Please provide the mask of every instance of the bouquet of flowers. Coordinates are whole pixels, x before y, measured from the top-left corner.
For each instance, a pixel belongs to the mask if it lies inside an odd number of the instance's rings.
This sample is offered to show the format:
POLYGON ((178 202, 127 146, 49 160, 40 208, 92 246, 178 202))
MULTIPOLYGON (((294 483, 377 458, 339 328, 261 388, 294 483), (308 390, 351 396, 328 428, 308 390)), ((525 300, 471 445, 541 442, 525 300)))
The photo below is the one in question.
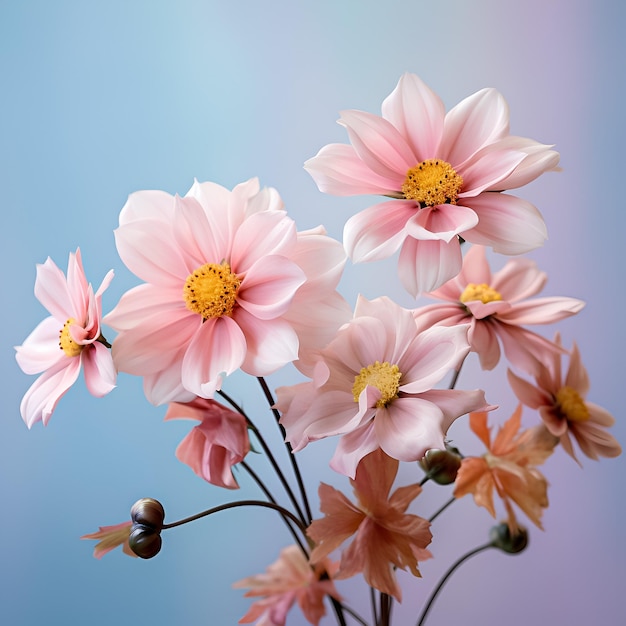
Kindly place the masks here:
POLYGON ((184 198, 156 190, 133 193, 121 211, 115 237, 120 259, 143 282, 127 292, 104 317, 102 299, 114 273, 109 271, 96 291, 85 277, 80 249, 70 255, 66 274, 50 259, 38 267, 34 293, 50 314, 15 351, 22 371, 39 375, 22 400, 21 414, 28 427, 49 421, 58 403, 83 372, 88 391, 99 398, 115 389, 117 371, 142 377, 145 396, 153 405, 167 405, 166 419, 192 419, 197 423, 176 449, 177 458, 210 484, 230 490, 239 488, 234 469, 246 472, 259 487, 259 500, 234 500, 173 522, 159 501, 143 497, 131 508, 130 519, 83 537, 99 540, 93 553, 98 558, 119 545, 128 555, 150 559, 161 551, 163 531, 236 507, 266 507, 282 519, 288 543, 267 570, 234 583, 254 600, 239 622, 282 626, 296 603, 309 623, 318 624, 330 605, 338 624, 390 625, 393 603, 403 600, 396 569, 420 576, 419 563, 430 558, 431 522, 457 499, 469 495, 495 518, 499 509, 504 519, 492 528, 485 543, 452 563, 415 620, 422 625, 447 578, 468 558, 491 547, 513 554, 526 548, 528 533, 518 513, 539 528, 547 500, 547 481, 539 467, 553 452, 593 459, 619 456, 622 448, 607 430, 615 420, 606 410, 588 400, 589 381, 577 346, 563 346, 558 331, 552 341, 527 327, 555 323, 579 312, 585 303, 571 297, 537 297, 548 277, 524 254, 544 244, 547 234, 542 215, 533 205, 509 192, 558 167, 559 155, 550 146, 509 134, 509 110, 503 97, 494 89, 479 90, 446 112, 441 99, 415 75, 405 74, 382 104, 381 116, 357 110, 342 111, 339 123, 346 128, 350 144, 328 144, 304 165, 322 192, 337 195, 375 195, 383 198, 346 221, 342 243, 330 238, 323 227, 299 232, 275 189, 262 189, 255 178, 228 190, 214 182, 195 182, 184 198), (385 296, 348 303, 337 290, 346 261, 373 262, 398 253, 398 279, 412 297, 425 296, 437 302, 408 310, 385 296), (306 480, 298 465, 298 451, 328 437, 339 438, 329 466, 352 487, 352 495, 322 482, 319 486, 320 515, 311 510, 306 480), (290 456, 286 469, 227 381, 237 369, 256 378, 290 456), (462 367, 473 351, 482 370, 491 370, 506 360, 509 386, 520 403, 512 415, 502 415, 480 389, 462 390, 462 367), (456 419, 466 419, 485 451, 481 456, 468 456, 446 436, 456 419), (451 498, 429 519, 417 514, 419 493, 436 485, 451 485, 451 498), (361 574, 372 596, 367 613, 341 596, 338 581, 361 574), (303 382, 271 390, 265 377, 293 363, 303 382), (257 452, 279 480, 281 493, 273 493, 248 459, 257 452), (411 464, 416 476, 413 484, 394 486, 400 463, 411 464), (512 257, 495 272, 488 261, 492 252, 512 257), (522 429, 522 411, 535 419, 532 426, 522 429))

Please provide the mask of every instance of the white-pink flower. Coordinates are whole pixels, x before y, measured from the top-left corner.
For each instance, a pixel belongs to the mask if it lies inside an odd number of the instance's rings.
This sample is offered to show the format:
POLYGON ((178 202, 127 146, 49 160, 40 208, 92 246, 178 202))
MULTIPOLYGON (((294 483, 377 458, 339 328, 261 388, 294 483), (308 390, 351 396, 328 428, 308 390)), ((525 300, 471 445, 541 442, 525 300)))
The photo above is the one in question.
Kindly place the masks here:
POLYGON ((528 324, 547 324, 556 322, 579 312, 585 306, 583 301, 568 297, 546 297, 528 299, 541 291, 547 280, 547 274, 539 269, 533 261, 523 258, 510 259, 502 269, 492 274, 486 256, 484 247, 475 244, 465 255, 462 269, 457 276, 427 295, 445 301, 416 309, 414 313, 418 326, 425 328, 438 324, 449 326, 470 323, 468 337, 472 350, 478 354, 483 369, 490 370, 496 366, 501 357, 500 342, 508 362, 532 374, 537 373, 544 363, 563 352, 562 347, 523 327, 528 324))
MULTIPOLYGON (((265 376, 299 357, 300 331, 307 337, 302 341, 310 350, 315 342, 314 324, 315 312, 310 310, 299 325, 297 312, 303 310, 295 294, 306 285, 312 271, 309 258, 316 255, 327 280, 318 280, 318 295, 321 302, 331 299, 344 262, 339 245, 320 230, 298 235, 294 222, 285 213, 279 196, 274 189, 260 190, 257 179, 251 179, 230 191, 214 183, 195 183, 185 197, 173 196, 161 191, 141 191, 130 196, 120 215, 120 225, 116 232, 117 247, 123 262, 145 283, 128 291, 105 320, 120 333, 113 343, 113 355, 119 370, 144 377, 145 394, 155 404, 191 400, 194 396, 209 397, 221 386, 222 378, 240 368, 253 376, 265 376), (301 266, 298 261, 302 255, 308 260, 301 266)), ((343 321, 340 315, 335 322, 337 326, 343 321)))
POLYGON ((341 328, 326 348, 320 351, 311 382, 277 389, 277 407, 282 413, 281 422, 295 451, 302 449, 310 442, 334 435, 342 435, 330 465, 337 471, 354 478, 357 466, 362 457, 379 448, 391 457, 403 461, 415 461, 421 458, 429 448, 444 448, 444 436, 453 421, 467 412, 487 408, 482 390, 470 391, 432 389, 452 368, 456 368, 469 351, 466 326, 447 327, 437 326, 420 333, 411 313, 385 297, 370 301, 361 297, 358 301, 353 319, 341 328))
POLYGON ((108 346, 101 333, 102 306, 101 301, 103 294, 113 277, 113 271, 108 272, 96 293, 86 279, 79 248, 75 253, 69 254, 67 278, 49 257, 44 264, 38 264, 34 294, 51 315, 42 321, 27 338, 21 346, 16 346, 16 360, 26 374, 41 374, 25 394, 20 407, 22 417, 29 428, 38 421, 47 424, 60 399, 76 381, 82 368, 86 385, 91 394, 101 398, 115 387, 116 373, 108 346))
POLYGON ((506 254, 521 254, 542 245, 547 235, 544 221, 537 209, 527 201, 500 192, 522 186, 557 166, 559 155, 548 146, 529 139, 509 135, 509 106, 495 89, 484 89, 465 99, 447 113, 441 99, 416 76, 408 73, 402 76, 396 88, 382 103, 382 117, 356 110, 342 111, 339 123, 346 128, 352 145, 329 144, 304 164, 321 191, 337 195, 373 194, 386 196, 392 199, 370 207, 349 219, 344 228, 344 243, 350 257, 357 262, 387 258, 400 248, 399 271, 402 283, 411 294, 433 290, 457 274, 461 267, 460 237, 474 243, 492 246, 495 251, 506 254))

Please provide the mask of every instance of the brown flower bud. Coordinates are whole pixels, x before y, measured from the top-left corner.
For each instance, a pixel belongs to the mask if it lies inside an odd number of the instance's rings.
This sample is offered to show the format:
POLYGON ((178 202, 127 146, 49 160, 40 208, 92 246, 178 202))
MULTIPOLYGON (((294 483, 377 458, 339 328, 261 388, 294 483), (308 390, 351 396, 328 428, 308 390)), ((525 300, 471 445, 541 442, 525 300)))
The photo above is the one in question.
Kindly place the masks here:
POLYGON ((159 532, 162 528, 165 515, 164 509, 160 502, 152 498, 142 498, 135 503, 131 509, 131 519, 134 524, 139 524, 159 532))
POLYGON ((522 552, 528 546, 528 533, 526 529, 522 527, 518 528, 516 533, 512 534, 507 523, 502 523, 491 528, 490 534, 490 538, 493 546, 509 554, 514 554, 522 552))
POLYGON ((432 449, 428 450, 423 458, 420 462, 421 466, 426 473, 428 478, 439 484, 444 485, 452 483, 455 481, 458 470, 461 464, 461 456, 456 452, 454 448, 449 448, 444 450, 438 449, 432 449))
POLYGON ((145 559, 153 558, 160 551, 162 544, 162 540, 159 532, 149 527, 144 526, 140 524, 133 524, 129 537, 129 545, 133 552, 139 557, 145 559))

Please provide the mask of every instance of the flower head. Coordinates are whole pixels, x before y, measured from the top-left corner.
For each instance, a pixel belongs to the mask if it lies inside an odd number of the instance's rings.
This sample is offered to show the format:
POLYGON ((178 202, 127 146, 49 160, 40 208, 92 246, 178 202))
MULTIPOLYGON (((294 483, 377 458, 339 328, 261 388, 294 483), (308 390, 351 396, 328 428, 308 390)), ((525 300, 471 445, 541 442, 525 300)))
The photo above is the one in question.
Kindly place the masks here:
MULTIPOLYGON (((615 457, 621 454, 621 446, 613 436, 606 431, 615 421, 613 416, 605 409, 586 400, 590 385, 587 371, 583 365, 577 345, 574 342, 570 357, 569 365, 566 375, 562 376, 561 355, 553 355, 535 377, 535 386, 519 377, 509 370, 508 377, 512 388, 520 402, 538 411, 546 427, 552 434, 560 439, 560 443, 568 454, 576 459, 573 443, 575 440, 580 449, 587 457, 596 460, 600 457, 615 457)), ((557 333, 556 344, 561 345, 560 337, 557 333)))
POLYGON ((263 597, 252 604, 249 610, 239 623, 250 623, 257 619, 256 626, 284 626, 288 612, 294 603, 298 604, 308 622, 317 625, 326 612, 323 603, 324 597, 328 595, 338 600, 341 599, 330 577, 337 568, 327 558, 312 567, 298 546, 293 545, 281 550, 279 559, 268 567, 265 573, 246 578, 235 583, 234 588, 251 588, 246 592, 245 597, 263 597))
POLYGON ((279 388, 277 406, 282 413, 281 422, 295 451, 301 449, 311 441, 335 435, 343 435, 330 465, 337 471, 354 478, 357 465, 362 457, 380 447, 391 457, 405 461, 418 461, 429 448, 444 448, 444 436, 451 423, 459 416, 472 410, 482 409, 486 407, 483 391, 438 390, 432 389, 451 369, 457 367, 469 350, 465 327, 437 327, 419 332, 411 312, 402 308, 385 297, 370 301, 360 297, 353 319, 342 327, 327 347, 319 351, 311 382, 279 388))
POLYGON ((102 296, 113 277, 113 271, 107 273, 96 293, 86 279, 79 248, 75 253, 70 253, 66 277, 49 257, 44 264, 38 265, 35 286, 35 295, 51 315, 42 321, 20 346, 16 346, 16 360, 26 374, 41 374, 26 393, 20 407, 22 417, 29 428, 38 421, 47 424, 60 399, 76 381, 82 367, 87 388, 96 397, 104 396, 115 387, 116 373, 107 345, 101 334, 102 296))
POLYGON ((547 275, 538 269, 532 260, 520 258, 509 260, 501 270, 492 274, 486 256, 484 246, 474 245, 465 255, 461 272, 438 289, 426 295, 445 301, 440 304, 429 305, 416 309, 414 313, 419 326, 469 324, 468 338, 472 350, 478 354, 483 369, 490 370, 496 366, 501 357, 500 342, 510 363, 530 373, 536 373, 546 359, 563 352, 561 347, 522 326, 528 324, 546 324, 556 322, 579 312, 585 306, 583 301, 567 297, 550 297, 527 299, 539 293, 547 281, 547 275))
POLYGON ((323 483, 319 487, 320 508, 326 517, 312 522, 307 533, 317 544, 311 555, 311 561, 315 563, 327 556, 354 534, 353 542, 342 552, 336 579, 347 578, 361 572, 369 585, 401 601, 401 590, 394 574, 394 568, 407 569, 416 576, 420 576, 417 562, 432 557, 427 548, 432 538, 429 522, 421 517, 406 513, 406 509, 422 490, 418 483, 396 489, 390 497, 389 493, 397 473, 399 463, 380 450, 376 450, 366 456, 358 466, 355 479, 351 481, 358 504, 353 504, 339 491, 323 483))
POLYGON ((197 420, 201 423, 194 427, 177 448, 176 455, 180 461, 190 466, 196 474, 212 484, 234 490, 239 487, 232 473, 232 467, 243 460, 250 449, 246 420, 242 415, 225 407, 212 399, 197 398, 189 403, 170 403, 164 420, 188 418, 197 420))
POLYGON ((550 456, 558 440, 542 426, 537 426, 520 433, 522 405, 519 405, 511 417, 498 432, 492 441, 486 413, 482 412, 470 414, 470 427, 485 445, 488 451, 481 457, 470 457, 464 458, 456 478, 454 496, 459 498, 469 493, 473 494, 476 505, 485 507, 494 518, 495 516, 493 497, 494 489, 502 500, 507 512, 507 523, 512 534, 516 534, 519 528, 511 502, 515 503, 537 527, 542 528, 540 519, 544 508, 548 507, 547 488, 547 481, 536 468, 550 456))
POLYGON ((461 267, 459 237, 474 243, 492 246, 495 251, 507 254, 523 253, 542 245, 546 237, 545 224, 537 209, 526 201, 500 192, 524 185, 557 165, 560 156, 548 146, 509 134, 509 110, 503 98, 495 89, 484 89, 465 99, 447 113, 440 98, 414 74, 403 74, 395 89, 382 104, 382 117, 356 110, 343 111, 339 123, 346 128, 352 145, 329 144, 305 164, 321 191, 338 195, 378 194, 392 199, 372 206, 348 220, 344 232, 344 243, 350 257, 356 261, 370 261, 388 257, 401 247, 399 269, 403 285, 412 294, 432 290, 457 274, 461 267))
MULTIPOLYGON (((191 400, 194 396, 209 397, 221 386, 222 378, 238 369, 255 376, 265 376, 299 357, 299 327, 296 313, 290 310, 298 290, 310 279, 310 258, 316 254, 325 279, 319 279, 317 292, 322 303, 331 297, 344 261, 335 254, 339 244, 318 231, 308 236, 299 236, 294 223, 282 209, 282 201, 273 189, 260 190, 257 180, 253 179, 237 186, 231 191, 212 183, 195 183, 185 198, 173 197, 164 192, 145 191, 132 194, 122 210, 116 240, 121 258, 134 273, 147 282, 128 291, 105 320, 120 332, 113 345, 113 356, 120 370, 144 377, 144 390, 154 404, 191 400), (301 267, 297 261, 300 256, 306 257, 308 265, 301 267)), ((307 350, 315 344, 315 313, 308 313, 304 324, 307 350)))
POLYGON ((93 556, 99 559, 106 554, 115 548, 121 545, 124 553, 134 558, 137 556, 130 547, 129 542, 129 537, 133 522, 130 520, 116 525, 99 527, 99 530, 95 533, 83 535, 80 539, 88 539, 99 540, 94 549, 93 556))

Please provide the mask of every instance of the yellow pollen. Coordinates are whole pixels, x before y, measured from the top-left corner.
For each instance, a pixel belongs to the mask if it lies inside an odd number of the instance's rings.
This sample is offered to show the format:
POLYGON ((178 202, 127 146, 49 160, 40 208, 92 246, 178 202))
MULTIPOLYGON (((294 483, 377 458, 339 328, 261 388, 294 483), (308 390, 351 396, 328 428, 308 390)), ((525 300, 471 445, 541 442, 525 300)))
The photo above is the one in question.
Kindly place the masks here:
POLYGON ((575 390, 568 386, 564 386, 556 393, 556 403, 559 410, 563 416, 569 421, 581 422, 586 421, 590 418, 589 410, 579 393, 575 390))
POLYGON ((230 265, 226 262, 219 264, 208 263, 200 267, 189 275, 185 283, 183 296, 186 305, 189 310, 200 315, 205 319, 227 316, 231 316, 236 303, 237 295, 241 282, 237 275, 231 272, 230 265))
POLYGON ((397 365, 390 365, 388 361, 383 363, 377 362, 361 369, 358 375, 355 376, 354 384, 352 389, 354 401, 358 403, 360 394, 367 385, 372 386, 377 388, 381 393, 381 397, 376 404, 376 408, 382 408, 386 406, 394 399, 398 397, 398 393, 400 381, 402 375, 397 365))
POLYGON ((452 167, 448 162, 436 159, 429 159, 408 170, 406 177, 401 189, 406 199, 414 200, 423 207, 444 204, 456 204, 458 195, 463 185, 463 179, 452 167))
POLYGON ((495 301, 501 301, 502 297, 500 293, 485 283, 477 284, 473 283, 469 283, 459 298, 462 303, 479 300, 485 304, 495 301))
POLYGON ((83 346, 75 342, 72 338, 69 331, 69 327, 77 321, 73 318, 69 318, 65 323, 59 334, 59 347, 68 357, 76 357, 81 353, 83 346))

